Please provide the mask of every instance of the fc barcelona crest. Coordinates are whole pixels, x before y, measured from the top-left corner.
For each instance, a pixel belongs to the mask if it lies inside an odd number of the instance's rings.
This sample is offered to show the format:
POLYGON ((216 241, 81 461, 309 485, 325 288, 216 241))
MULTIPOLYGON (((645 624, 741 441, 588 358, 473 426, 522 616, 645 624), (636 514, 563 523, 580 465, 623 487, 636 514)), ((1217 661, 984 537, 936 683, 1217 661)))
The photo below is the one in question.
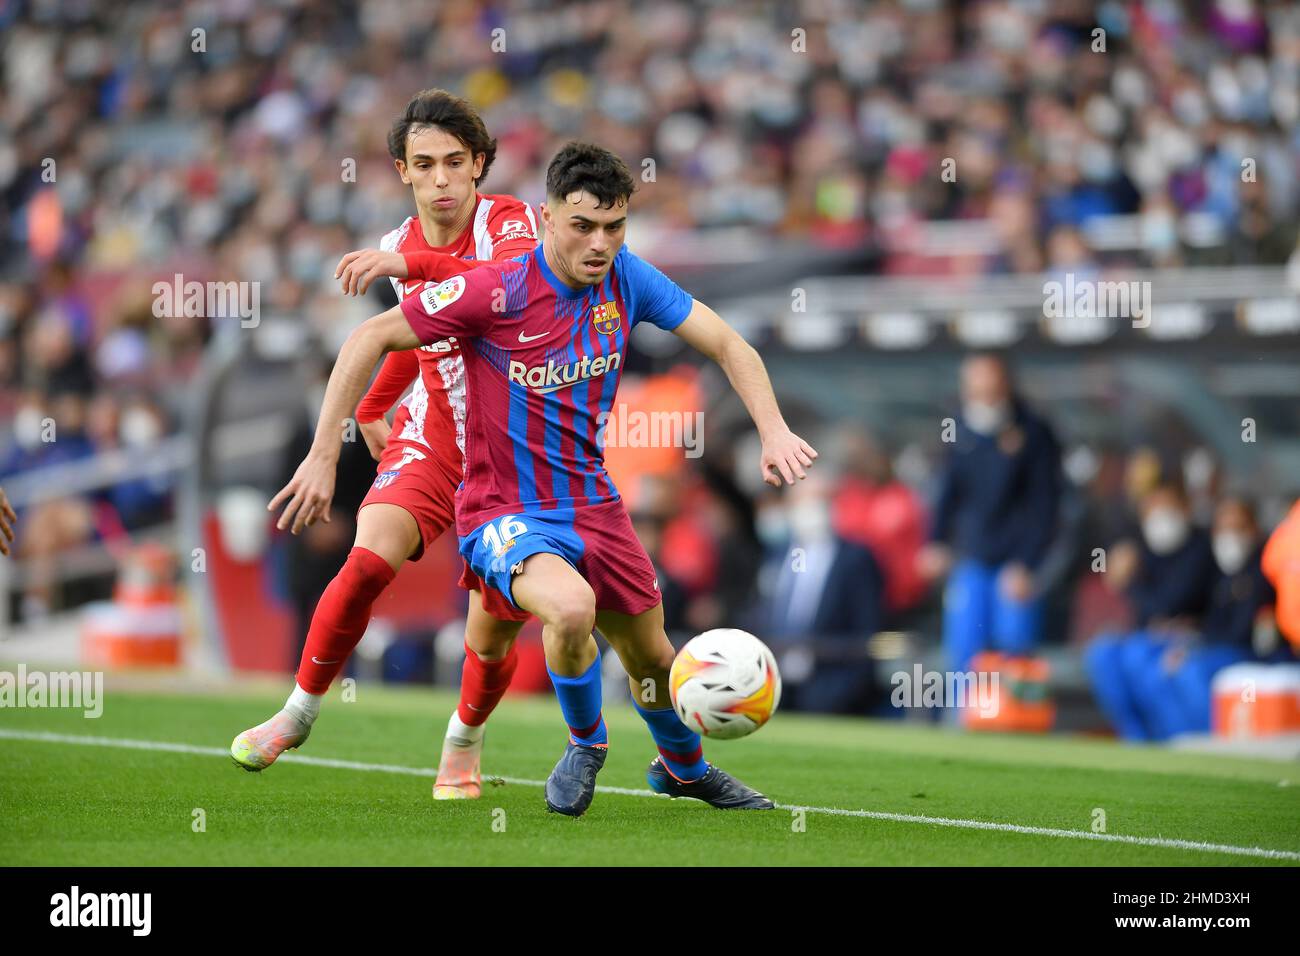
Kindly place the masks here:
POLYGON ((592 306, 592 313, 593 325, 597 332, 608 335, 613 333, 619 329, 621 318, 616 302, 604 302, 592 306))

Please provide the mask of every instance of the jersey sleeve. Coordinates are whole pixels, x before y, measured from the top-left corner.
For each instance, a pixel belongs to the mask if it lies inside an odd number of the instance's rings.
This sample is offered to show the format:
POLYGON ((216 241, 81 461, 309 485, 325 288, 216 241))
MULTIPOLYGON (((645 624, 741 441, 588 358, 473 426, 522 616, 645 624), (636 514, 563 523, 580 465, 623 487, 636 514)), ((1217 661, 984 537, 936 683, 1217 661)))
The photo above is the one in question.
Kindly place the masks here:
POLYGON ((491 265, 490 261, 467 260, 451 254, 433 251, 402 252, 407 268, 408 278, 436 282, 442 282, 454 276, 462 274, 476 268, 491 265))
POLYGON ((451 278, 437 285, 429 284, 417 294, 408 295, 399 305, 412 329, 423 345, 451 337, 469 338, 485 334, 494 319, 504 311, 505 293, 502 270, 523 268, 519 263, 494 263, 489 267, 479 268, 451 278))
POLYGON ((384 416, 419 373, 419 362, 415 350, 404 350, 389 353, 366 394, 358 405, 356 413, 356 422, 363 424, 379 420, 384 416))
POLYGON ((498 197, 488 217, 487 226, 492 245, 492 259, 499 261, 508 260, 531 252, 537 245, 537 225, 535 216, 529 204, 512 196, 508 197, 498 197))
POLYGON ((675 329, 687 318, 693 305, 693 298, 653 265, 624 249, 620 254, 620 263, 625 296, 630 305, 632 325, 644 320, 667 331, 675 329))

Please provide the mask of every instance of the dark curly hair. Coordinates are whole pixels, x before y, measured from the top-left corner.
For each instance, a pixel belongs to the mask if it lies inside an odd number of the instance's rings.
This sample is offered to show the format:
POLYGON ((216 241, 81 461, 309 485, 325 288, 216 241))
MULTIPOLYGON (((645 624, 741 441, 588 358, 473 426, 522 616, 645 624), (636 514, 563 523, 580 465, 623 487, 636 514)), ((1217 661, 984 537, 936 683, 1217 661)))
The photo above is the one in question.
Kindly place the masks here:
POLYGON ((392 158, 405 162, 407 141, 410 134, 431 127, 440 129, 461 142, 471 153, 471 157, 480 155, 484 157, 481 173, 475 180, 476 187, 486 178, 497 152, 497 141, 490 136, 482 119, 472 105, 462 98, 442 89, 428 89, 417 93, 409 102, 401 117, 395 122, 388 135, 388 148, 392 158))
POLYGON ((626 164, 617 155, 597 145, 579 142, 569 142, 555 155, 548 168, 546 182, 547 196, 560 201, 576 191, 585 191, 596 198, 601 208, 613 207, 617 202, 629 200, 635 189, 635 182, 626 164))

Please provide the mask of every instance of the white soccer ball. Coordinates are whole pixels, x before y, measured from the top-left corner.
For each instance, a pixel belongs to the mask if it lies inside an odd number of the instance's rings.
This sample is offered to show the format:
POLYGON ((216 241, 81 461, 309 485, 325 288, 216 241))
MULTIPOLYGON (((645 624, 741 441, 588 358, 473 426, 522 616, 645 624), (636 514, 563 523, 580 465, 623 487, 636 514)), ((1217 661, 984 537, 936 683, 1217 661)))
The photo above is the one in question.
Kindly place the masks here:
POLYGON ((715 629, 703 633, 690 640, 675 657, 670 673, 670 697, 677 714, 687 727, 711 738, 732 739, 746 736, 765 724, 780 703, 781 681, 774 655, 764 643, 752 634, 738 629, 715 629))

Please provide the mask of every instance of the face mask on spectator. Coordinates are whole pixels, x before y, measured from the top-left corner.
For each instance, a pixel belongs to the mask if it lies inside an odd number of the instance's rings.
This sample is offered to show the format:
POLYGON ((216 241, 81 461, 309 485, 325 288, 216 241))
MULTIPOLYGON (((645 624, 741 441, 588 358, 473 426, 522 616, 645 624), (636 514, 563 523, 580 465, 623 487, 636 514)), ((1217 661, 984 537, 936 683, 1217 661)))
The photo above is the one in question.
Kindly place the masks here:
POLYGON ((760 542, 767 548, 780 548, 787 543, 789 536, 789 524, 783 512, 778 507, 768 507, 759 511, 755 518, 755 532, 760 542))
POLYGON ((1175 249, 1178 243, 1177 224, 1172 215, 1163 212, 1147 213, 1142 217, 1142 243, 1147 250, 1156 253, 1166 253, 1175 249))
POLYGON ((1212 545, 1214 556, 1219 567, 1224 574, 1233 575, 1242 569, 1250 555, 1251 541, 1247 536, 1230 532, 1223 532, 1213 536, 1212 545))
POLYGON ((963 403, 963 420, 972 431, 982 435, 991 435, 1003 427, 1010 419, 1010 402, 989 403, 973 401, 963 403))
POLYGON ((814 500, 800 502, 789 509, 789 523, 795 540, 802 542, 814 542, 823 540, 830 536, 831 526, 830 510, 826 503, 814 500))
POLYGON ((1092 182, 1105 183, 1112 179, 1116 175, 1117 164, 1113 151, 1108 147, 1093 143, 1085 147, 1079 155, 1079 167, 1084 178, 1092 182))
POLYGON ((160 437, 160 426, 155 416, 147 409, 136 407, 127 410, 122 414, 119 430, 119 437, 124 447, 137 448, 150 445, 160 437))
POLYGON ((1168 508, 1158 508, 1148 514, 1141 525, 1145 540, 1152 552, 1158 555, 1169 554, 1178 549, 1186 539, 1189 531, 1189 526, 1186 518, 1176 510, 1168 508))
POLYGON ((41 444, 43 415, 38 407, 27 405, 20 409, 14 416, 13 432, 16 442, 26 451, 32 451, 41 444))

